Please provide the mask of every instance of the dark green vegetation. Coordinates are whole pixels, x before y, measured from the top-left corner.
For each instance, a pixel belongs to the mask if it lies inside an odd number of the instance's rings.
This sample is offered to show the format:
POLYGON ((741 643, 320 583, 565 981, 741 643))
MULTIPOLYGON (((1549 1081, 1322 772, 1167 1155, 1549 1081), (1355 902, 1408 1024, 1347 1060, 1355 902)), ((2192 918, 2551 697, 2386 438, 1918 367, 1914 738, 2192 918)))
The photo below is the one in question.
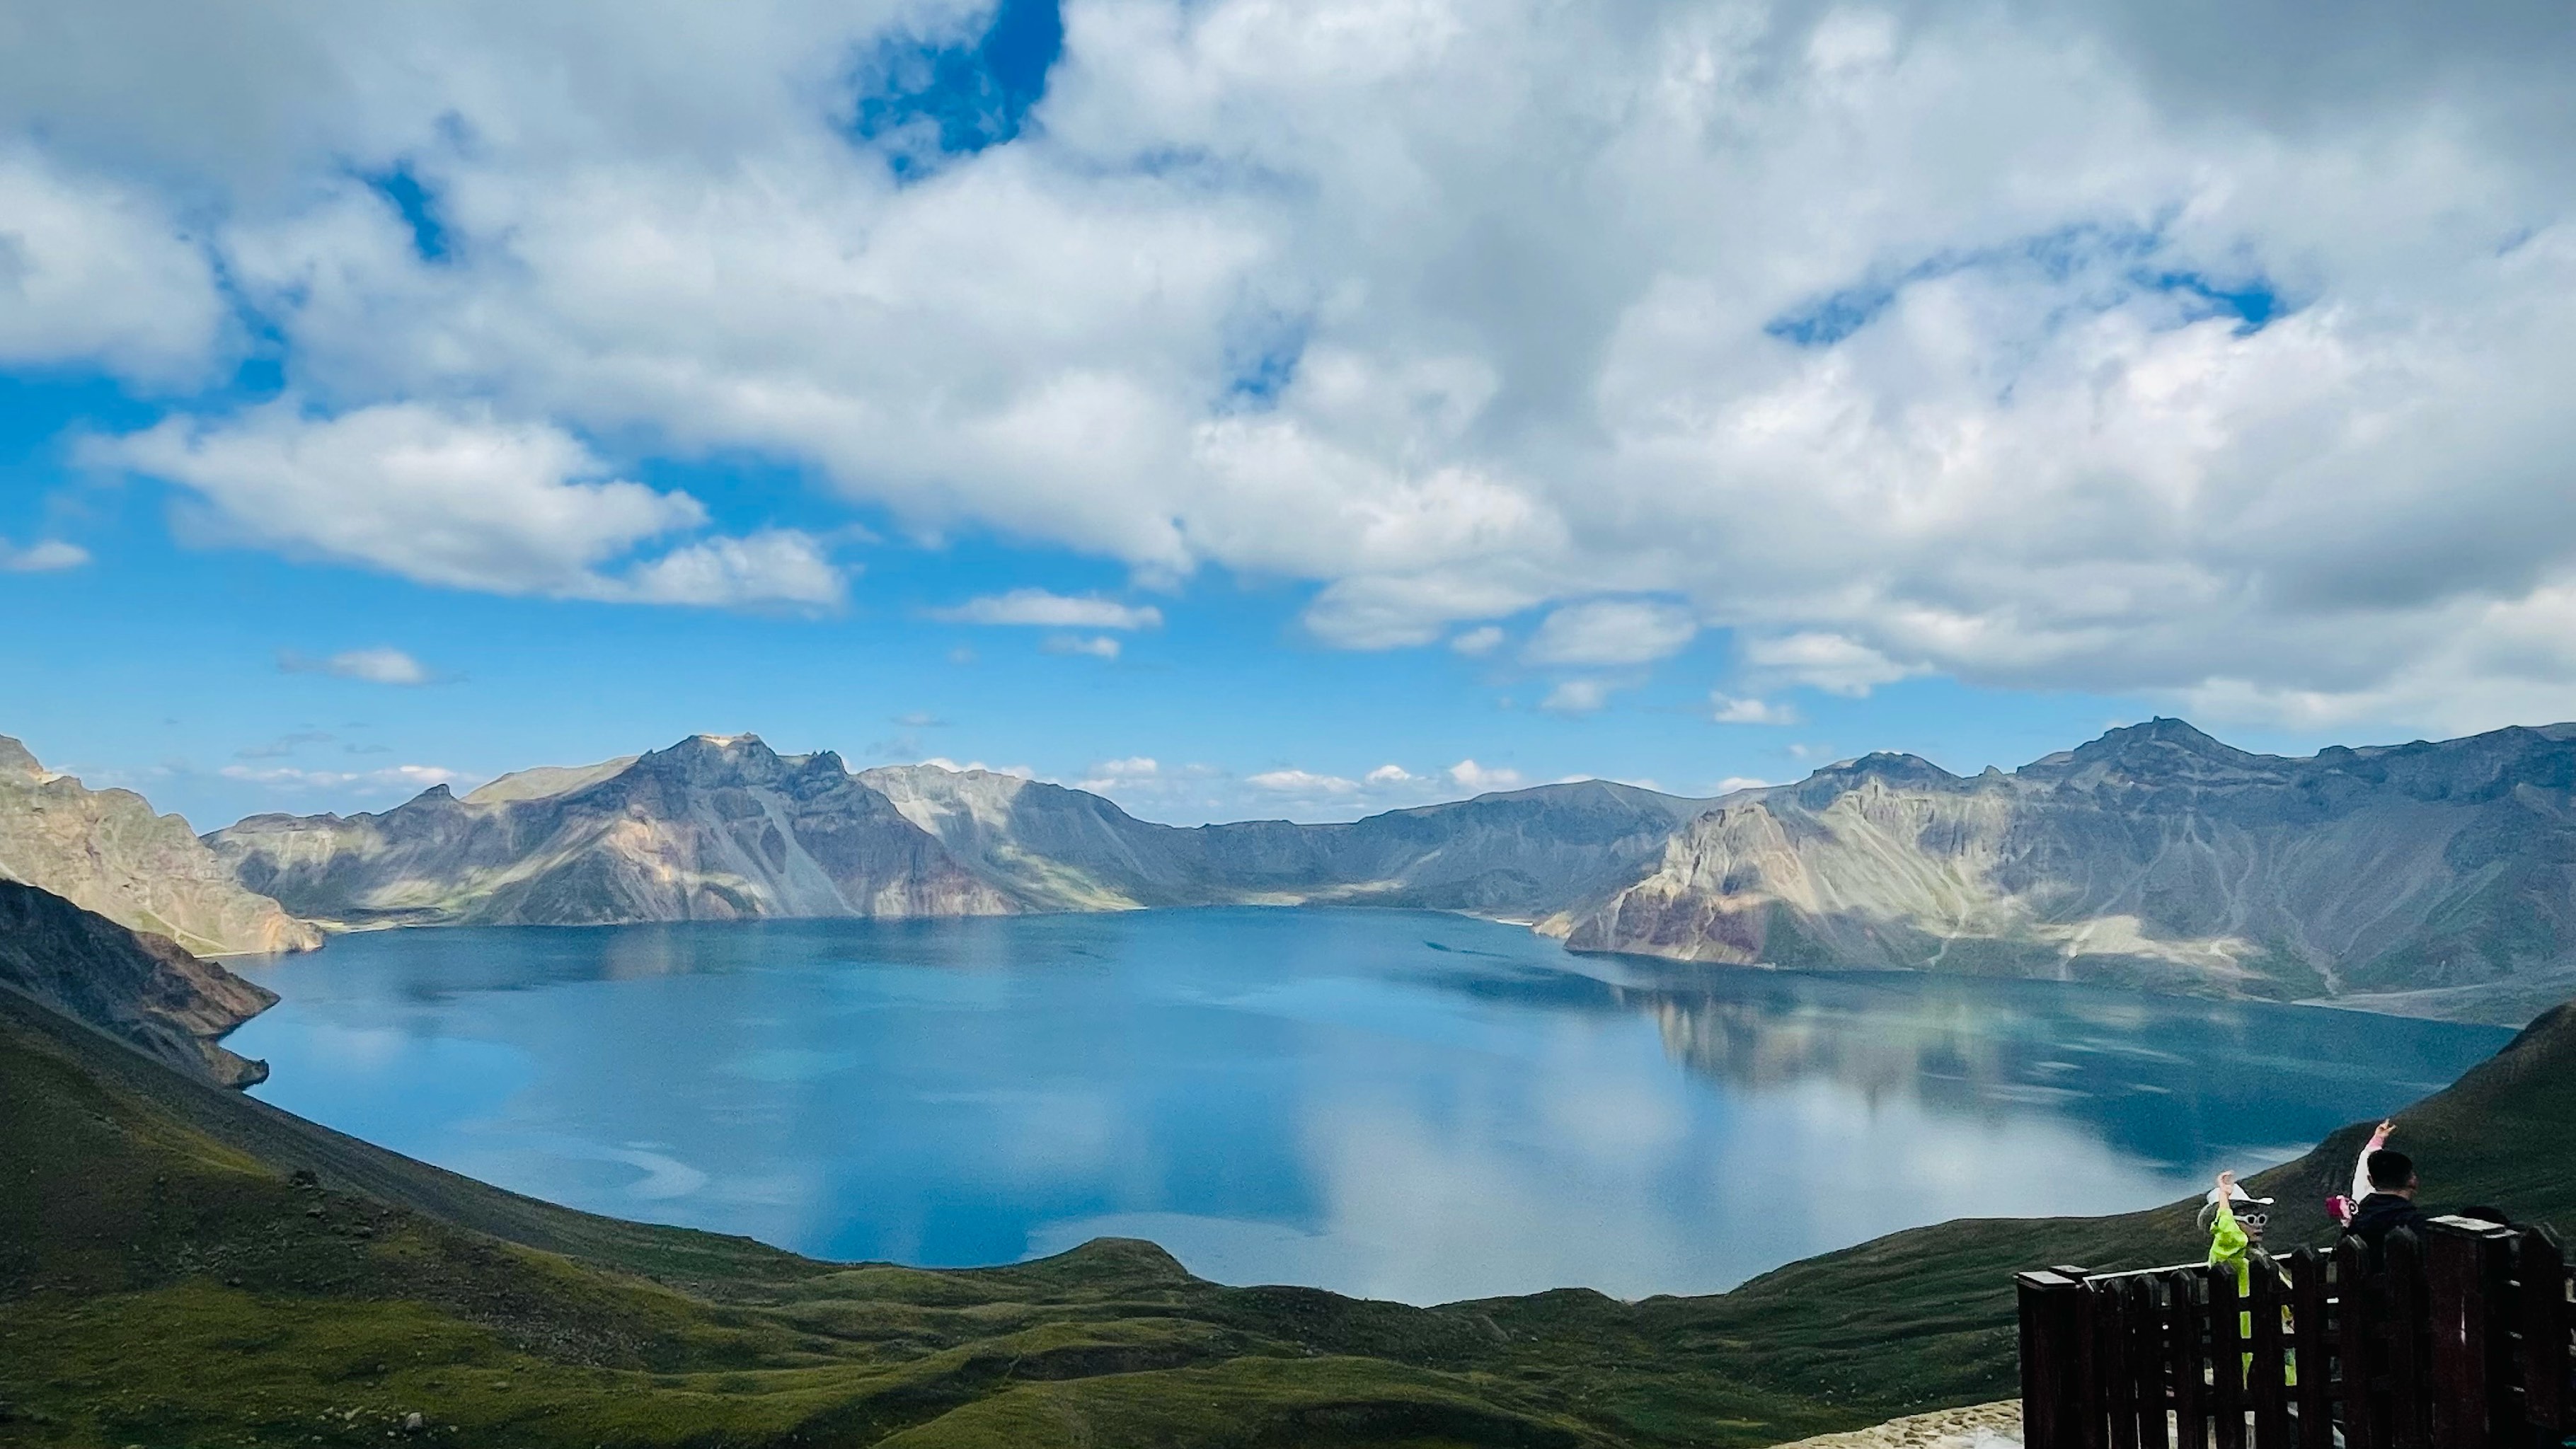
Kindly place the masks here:
MULTIPOLYGON (((0 987, 0 1442, 55 1445, 407 1442, 530 1445, 1759 1445, 2012 1392, 2011 1271, 2039 1264, 2134 1266, 2198 1256, 2189 1203, 2107 1219, 1945 1223, 1783 1268, 1725 1296, 1621 1303, 1581 1289, 1420 1309, 1292 1288, 1228 1288, 1194 1279, 1152 1244, 1103 1240, 1041 1263, 969 1272, 818 1263, 738 1239, 598 1218, 522 1198, 392 1154, 191 1078, 22 994, 0 987)), ((2576 1007, 2560 1007, 2452 1088, 2401 1116, 2435 1204, 2494 1201, 2526 1219, 2576 1224, 2576 1007)), ((2282 1198, 2276 1240, 2323 1236, 2322 1198, 2348 1175, 2359 1127, 2255 1182, 2282 1198)))

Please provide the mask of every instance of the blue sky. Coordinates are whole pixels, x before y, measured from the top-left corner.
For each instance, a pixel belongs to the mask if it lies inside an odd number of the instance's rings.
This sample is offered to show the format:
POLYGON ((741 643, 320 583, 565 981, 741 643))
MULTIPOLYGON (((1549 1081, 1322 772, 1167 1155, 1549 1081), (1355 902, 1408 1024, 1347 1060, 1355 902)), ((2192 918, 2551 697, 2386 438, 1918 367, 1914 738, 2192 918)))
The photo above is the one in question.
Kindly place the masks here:
POLYGON ((2180 714, 2247 748, 2298 751, 2576 717, 2575 304, 2565 37, 2542 6, 2467 28, 2259 6, 2248 23, 2321 59, 2309 71, 2212 56, 2156 7, 2108 5, 2038 26, 2002 10, 1672 3, 1601 13, 1441 0, 1105 0, 814 7, 785 0, 635 27, 614 7, 326 16, 258 4, 139 31, 102 3, 0 59, 0 729, 93 783, 130 785, 206 828, 254 811, 383 808, 424 786, 741 730, 863 764, 941 758, 1090 784, 1150 818, 1338 817, 1507 785, 1597 774, 1699 795, 1878 748, 2007 768, 2149 714, 2180 714))

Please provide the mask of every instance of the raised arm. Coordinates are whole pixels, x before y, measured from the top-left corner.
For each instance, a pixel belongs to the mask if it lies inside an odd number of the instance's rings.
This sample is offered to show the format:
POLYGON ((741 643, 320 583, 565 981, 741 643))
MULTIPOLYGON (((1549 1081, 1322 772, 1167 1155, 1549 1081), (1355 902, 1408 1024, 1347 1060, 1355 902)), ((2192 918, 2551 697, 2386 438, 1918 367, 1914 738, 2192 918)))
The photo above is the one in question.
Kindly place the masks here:
POLYGON ((2394 1119, 2384 1119, 2377 1127, 2356 1159, 2350 1196, 2355 1205, 2371 1194, 2372 1189, 2368 1180, 2367 1164, 2370 1156, 2383 1148, 2396 1127, 2394 1119))

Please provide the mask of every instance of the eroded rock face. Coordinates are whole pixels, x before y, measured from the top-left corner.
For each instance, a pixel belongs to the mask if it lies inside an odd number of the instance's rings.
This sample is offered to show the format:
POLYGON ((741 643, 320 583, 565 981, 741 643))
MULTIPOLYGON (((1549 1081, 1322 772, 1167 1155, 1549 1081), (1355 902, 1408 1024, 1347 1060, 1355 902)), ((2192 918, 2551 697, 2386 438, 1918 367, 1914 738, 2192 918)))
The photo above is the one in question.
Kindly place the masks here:
POLYGON ((278 1001, 276 994, 188 953, 165 936, 139 933, 51 893, 14 881, 0 881, 0 982, 60 1012, 108 1032, 187 1074, 228 1087, 245 1087, 266 1079, 266 1063, 243 1058, 218 1045, 219 1037, 278 1001))
POLYGON ((349 817, 256 816, 205 838, 245 884, 315 918, 344 924, 579 923, 773 916, 934 916, 1346 900, 1540 915, 1637 875, 1698 803, 1602 782, 1548 787, 1323 826, 1274 821, 1182 828, 1137 820, 1100 796, 1005 775, 917 766, 849 773, 836 755, 779 756, 756 738, 699 736, 625 763, 523 772, 460 800, 438 787, 387 813, 349 817))
POLYGON ((178 815, 157 815, 142 797, 126 790, 88 790, 76 778, 51 774, 18 741, 0 735, 0 877, 37 886, 135 930, 166 936, 190 951, 216 955, 307 950, 322 943, 317 928, 290 916, 274 901, 245 888, 178 815))
POLYGON ((256 816, 206 838, 242 881, 320 919, 347 924, 571 924, 789 916, 934 916, 1009 913, 1022 903, 959 864, 942 845, 848 773, 834 754, 781 757, 753 737, 697 736, 614 769, 553 772, 568 787, 546 794, 541 783, 461 801, 442 785, 391 811, 349 817, 256 816))
POLYGON ((1577 949, 1638 952, 1717 962, 1922 968, 2069 976, 2153 987, 2305 998, 2446 989, 2450 1013, 2521 1019, 2521 1003, 2560 995, 2576 963, 2576 726, 2507 730, 2468 739, 2284 759, 2238 752, 2178 721, 2160 719, 2016 770, 1961 779, 1913 757, 1877 755, 1726 801, 1677 832, 1647 875, 1551 923, 1577 949))

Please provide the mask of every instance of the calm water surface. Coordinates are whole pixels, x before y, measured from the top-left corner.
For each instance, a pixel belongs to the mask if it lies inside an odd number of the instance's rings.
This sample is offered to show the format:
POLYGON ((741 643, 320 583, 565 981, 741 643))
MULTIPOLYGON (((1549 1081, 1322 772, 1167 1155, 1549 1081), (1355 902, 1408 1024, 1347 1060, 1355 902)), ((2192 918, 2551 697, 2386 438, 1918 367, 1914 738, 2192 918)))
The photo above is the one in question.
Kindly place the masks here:
POLYGON ((1105 1234, 1150 1237, 1221 1282, 1293 1282, 1422 1303, 1581 1284, 1622 1296, 1712 1291, 1794 1258, 1956 1215, 2094 1214, 2172 1200, 2222 1164, 2251 1170, 2438 1088, 2508 1039, 2506 1031, 2303 1008, 2203 1003, 2044 983, 1762 972, 1573 956, 1517 927, 1422 912, 1210 910, 916 923, 809 922, 407 931, 356 936, 254 973, 286 999, 227 1043, 275 1068, 259 1096, 340 1129, 512 1189, 599 1212, 743 1233, 819 1256, 956 1266, 1025 1259, 1105 1234))

